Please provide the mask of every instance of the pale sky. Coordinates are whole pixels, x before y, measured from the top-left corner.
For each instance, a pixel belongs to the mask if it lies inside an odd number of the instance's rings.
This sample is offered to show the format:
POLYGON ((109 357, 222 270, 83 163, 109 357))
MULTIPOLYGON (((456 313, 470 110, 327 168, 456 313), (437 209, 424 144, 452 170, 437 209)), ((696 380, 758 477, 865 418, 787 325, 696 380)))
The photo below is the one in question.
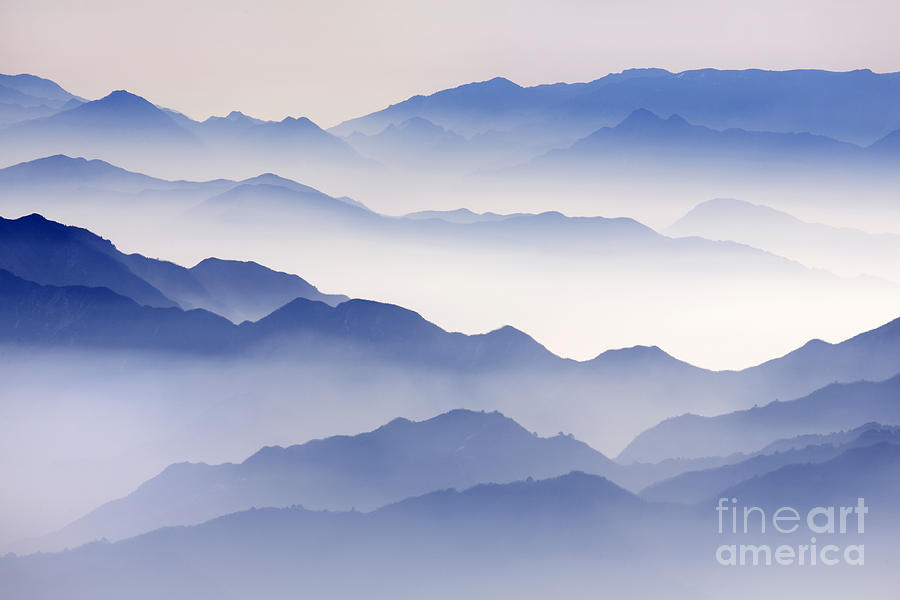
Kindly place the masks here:
POLYGON ((266 119, 305 115, 326 127, 415 95, 501 75, 524 85, 561 81, 586 81, 630 67, 660 67, 676 70, 705 67, 732 68, 823 68, 839 70, 866 68, 881 72, 900 70, 900 3, 895 0, 757 0, 752 2, 641 0, 461 0, 438 2, 407 0, 355 1, 227 0, 0 0, 0 73, 26 72, 51 78, 75 94, 94 99, 121 87, 199 119, 236 109, 266 119))

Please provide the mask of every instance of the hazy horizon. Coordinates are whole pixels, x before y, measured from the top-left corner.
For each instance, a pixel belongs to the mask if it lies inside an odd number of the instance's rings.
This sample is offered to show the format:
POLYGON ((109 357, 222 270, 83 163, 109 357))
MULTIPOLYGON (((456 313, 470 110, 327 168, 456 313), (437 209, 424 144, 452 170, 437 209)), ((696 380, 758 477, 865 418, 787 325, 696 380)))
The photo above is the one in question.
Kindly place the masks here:
POLYGON ((252 12, 241 3, 200 1, 187 6, 169 1, 120 4, 103 0, 87 0, 78 11, 64 11, 60 0, 9 1, 0 8, 0 50, 5 72, 28 73, 50 78, 77 95, 94 100, 116 89, 126 89, 199 120, 237 110, 259 118, 279 120, 287 116, 306 116, 326 128, 411 97, 502 75, 523 86, 548 83, 588 81, 630 68, 664 68, 674 72, 702 68, 783 70, 809 68, 843 71, 867 68, 877 72, 896 72, 896 31, 900 10, 895 3, 879 0, 850 5, 804 1, 785 6, 773 1, 744 6, 710 4, 697 0, 676 6, 656 0, 640 3, 570 1, 563 4, 533 1, 527 6, 512 2, 467 3, 444 6, 399 0, 364 6, 343 2, 328 3, 268 1, 252 12), (710 47, 716 49, 714 62, 709 62, 710 47), (479 20, 469 18, 477 9, 479 20))

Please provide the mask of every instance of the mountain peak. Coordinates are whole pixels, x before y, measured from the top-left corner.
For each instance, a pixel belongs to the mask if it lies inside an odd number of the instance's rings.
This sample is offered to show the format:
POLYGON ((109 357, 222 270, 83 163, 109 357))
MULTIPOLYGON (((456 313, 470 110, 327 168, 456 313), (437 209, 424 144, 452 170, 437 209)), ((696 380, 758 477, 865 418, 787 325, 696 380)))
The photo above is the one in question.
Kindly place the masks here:
POLYGON ((398 124, 391 124, 388 129, 434 133, 444 133, 446 130, 442 127, 423 117, 415 116, 398 124))
POLYGON ((643 108, 638 108, 633 111, 622 121, 616 126, 617 129, 622 128, 626 128, 638 125, 642 125, 650 123, 657 124, 664 121, 659 116, 647 109, 643 108))
POLYGON ((448 489, 410 498, 384 507, 375 512, 383 514, 439 514, 443 515, 464 514, 469 516, 522 514, 535 515, 550 513, 574 515, 613 509, 634 509, 644 505, 642 500, 603 477, 572 469, 568 474, 540 480, 531 479, 509 483, 480 484, 460 492, 453 489, 448 489))
POLYGON ((142 97, 124 90, 115 90, 103 98, 94 102, 117 106, 123 106, 148 107, 157 108, 151 103, 142 97))
POLYGON ((123 133, 129 131, 139 131, 143 134, 161 135, 182 142, 190 140, 192 136, 184 129, 180 127, 172 116, 142 97, 124 90, 117 90, 98 100, 95 100, 31 123, 55 124, 78 129, 91 129, 102 128, 108 131, 117 131, 123 133))
POLYGON ((631 347, 607 350, 588 362, 598 366, 620 368, 627 366, 643 368, 650 366, 670 366, 674 368, 694 369, 694 367, 675 358, 657 346, 648 346, 639 345, 631 347))
POLYGON ((271 172, 267 172, 254 177, 242 180, 238 183, 246 185, 265 185, 281 187, 300 192, 311 193, 318 195, 323 193, 311 187, 301 184, 293 180, 285 178, 271 172))
POLYGON ((132 181, 137 185, 155 181, 150 177, 122 169, 99 159, 86 159, 82 157, 73 157, 63 154, 57 154, 13 165, 0 170, 0 182, 10 185, 43 186, 61 184, 70 184, 76 181, 86 182, 90 180, 102 178, 109 183, 114 178, 120 183, 125 180, 132 181))
POLYGON ((24 74, 10 75, 0 74, 0 85, 13 89, 25 94, 35 97, 59 101, 66 101, 76 98, 53 81, 30 74, 24 74))
POLYGON ((504 77, 498 76, 488 80, 481 83, 487 85, 494 87, 499 87, 520 89, 522 87, 510 80, 504 77))
POLYGON ((320 128, 312 121, 308 118, 304 116, 296 117, 286 116, 280 123, 287 125, 302 127, 308 127, 318 129, 320 128))

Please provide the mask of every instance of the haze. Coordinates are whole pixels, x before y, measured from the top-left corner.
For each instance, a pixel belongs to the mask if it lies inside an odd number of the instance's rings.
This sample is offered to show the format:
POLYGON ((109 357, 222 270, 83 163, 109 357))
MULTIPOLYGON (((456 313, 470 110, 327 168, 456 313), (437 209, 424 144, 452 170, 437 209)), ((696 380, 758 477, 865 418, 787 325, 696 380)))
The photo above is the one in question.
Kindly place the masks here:
POLYGON ((788 69, 797 68, 896 70, 900 6, 889 0, 871 0, 852 3, 804 0, 787 4, 771 0, 752 3, 672 2, 505 1, 440 3, 397 0, 376 3, 261 0, 251 7, 245 2, 200 0, 194 2, 85 0, 73 5, 61 0, 5 0, 0 7, 0 60, 6 73, 36 73, 52 79, 74 93, 92 99, 122 87, 199 119, 237 109, 264 119, 304 115, 327 127, 417 94, 502 75, 524 85, 561 81, 585 81, 635 66, 655 66, 677 71, 699 67, 788 69))

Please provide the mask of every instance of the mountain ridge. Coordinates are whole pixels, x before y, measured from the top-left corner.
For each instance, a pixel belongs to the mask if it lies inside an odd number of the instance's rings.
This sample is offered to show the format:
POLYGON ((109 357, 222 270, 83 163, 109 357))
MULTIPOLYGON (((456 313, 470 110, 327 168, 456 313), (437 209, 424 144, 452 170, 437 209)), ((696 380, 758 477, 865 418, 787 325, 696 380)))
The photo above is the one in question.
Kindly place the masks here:
POLYGON ((99 538, 121 539, 165 526, 194 524, 252 507, 301 505, 315 509, 368 511, 442 488, 468 489, 482 482, 508 483, 531 478, 542 480, 580 470, 615 478, 623 469, 586 444, 568 436, 538 437, 501 413, 457 409, 420 421, 397 418, 371 431, 354 435, 338 435, 285 447, 267 445, 240 462, 211 465, 203 463, 174 463, 121 499, 104 504, 51 537, 53 545, 73 545, 99 538))

